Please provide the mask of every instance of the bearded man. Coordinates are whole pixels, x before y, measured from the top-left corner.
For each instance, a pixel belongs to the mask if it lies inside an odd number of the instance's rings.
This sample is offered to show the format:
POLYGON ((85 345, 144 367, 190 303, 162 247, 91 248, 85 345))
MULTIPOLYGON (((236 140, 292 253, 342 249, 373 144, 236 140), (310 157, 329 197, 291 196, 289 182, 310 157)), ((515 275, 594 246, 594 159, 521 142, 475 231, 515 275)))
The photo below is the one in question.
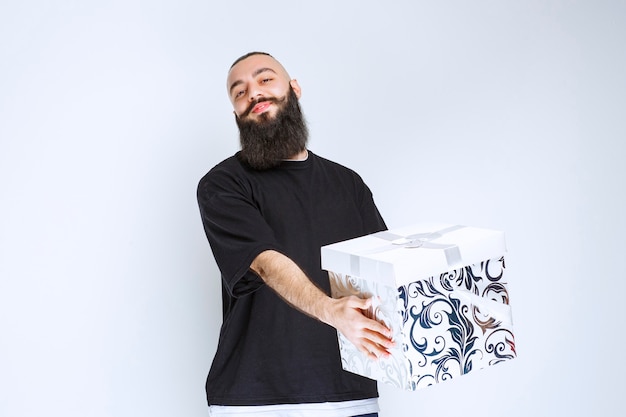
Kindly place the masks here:
POLYGON ((217 349, 206 383, 207 398, 211 415, 246 415, 338 417, 377 415, 377 382, 342 370, 336 331, 340 331, 362 351, 374 358, 386 356, 392 344, 390 329, 362 314, 371 304, 371 300, 354 297, 331 299, 328 273, 321 269, 320 246, 387 229, 374 203, 371 191, 354 171, 316 155, 307 148, 308 131, 299 104, 301 88, 276 59, 264 52, 251 52, 236 60, 228 72, 227 89, 240 133, 241 150, 212 169, 200 180, 197 196, 204 228, 221 275, 223 308, 223 321, 217 349))

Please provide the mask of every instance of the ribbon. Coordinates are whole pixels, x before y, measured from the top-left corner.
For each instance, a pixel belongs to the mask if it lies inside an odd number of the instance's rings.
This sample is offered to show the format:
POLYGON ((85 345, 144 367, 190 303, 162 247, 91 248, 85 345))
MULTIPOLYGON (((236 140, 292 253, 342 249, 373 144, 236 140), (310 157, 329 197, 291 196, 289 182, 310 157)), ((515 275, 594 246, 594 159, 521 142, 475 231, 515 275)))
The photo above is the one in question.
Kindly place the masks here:
POLYGON ((465 226, 456 225, 433 232, 413 234, 405 237, 400 235, 397 235, 387 231, 384 231, 373 234, 373 236, 389 241, 392 245, 383 248, 379 248, 376 252, 381 252, 399 247, 410 249, 420 248, 444 250, 448 266, 451 267, 461 264, 462 260, 459 247, 454 244, 436 243, 431 241, 440 238, 447 234, 464 228, 465 226))
POLYGON ((504 325, 512 327, 513 323, 510 305, 486 298, 475 294, 469 291, 456 289, 450 292, 450 297, 455 297, 462 301, 466 304, 470 304, 478 308, 482 314, 488 315, 493 318, 499 321, 504 325))
POLYGON ((414 249, 418 248, 443 250, 445 255, 448 266, 451 270, 462 266, 462 258, 459 247, 455 244, 450 244, 436 243, 432 241, 454 231, 465 228, 466 226, 456 225, 432 232, 414 234, 407 236, 402 236, 386 231, 377 232, 371 235, 389 242, 391 244, 380 247, 362 251, 357 254, 350 254, 350 264, 351 274, 355 276, 360 276, 361 256, 393 250, 400 248, 410 249, 414 249))

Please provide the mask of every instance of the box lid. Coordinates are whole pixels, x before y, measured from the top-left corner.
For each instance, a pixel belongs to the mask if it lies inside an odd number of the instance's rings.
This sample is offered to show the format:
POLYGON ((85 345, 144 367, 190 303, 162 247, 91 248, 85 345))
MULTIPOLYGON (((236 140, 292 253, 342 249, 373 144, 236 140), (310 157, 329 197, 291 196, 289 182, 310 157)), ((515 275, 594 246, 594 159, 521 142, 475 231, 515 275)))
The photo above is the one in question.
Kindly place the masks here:
POLYGON ((379 281, 391 285, 398 286, 492 258, 502 256, 506 251, 504 232, 500 231, 457 225, 438 223, 422 223, 364 236, 321 247, 322 269, 379 281))

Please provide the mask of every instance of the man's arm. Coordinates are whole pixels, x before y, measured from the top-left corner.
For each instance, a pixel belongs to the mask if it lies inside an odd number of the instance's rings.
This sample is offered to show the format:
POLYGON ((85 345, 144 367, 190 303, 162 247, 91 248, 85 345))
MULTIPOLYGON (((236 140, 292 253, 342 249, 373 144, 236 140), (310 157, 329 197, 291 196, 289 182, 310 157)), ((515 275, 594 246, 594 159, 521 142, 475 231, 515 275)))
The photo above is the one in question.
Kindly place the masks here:
POLYGON ((360 350, 372 358, 389 356, 388 349, 395 345, 391 340, 391 331, 386 327, 377 321, 367 318, 362 312, 371 306, 371 299, 361 299, 355 296, 344 297, 339 299, 333 299, 327 295, 311 281, 301 269, 288 257, 278 252, 271 250, 267 250, 258 255, 253 261, 250 268, 263 279, 265 283, 290 304, 301 311, 337 329, 360 350))

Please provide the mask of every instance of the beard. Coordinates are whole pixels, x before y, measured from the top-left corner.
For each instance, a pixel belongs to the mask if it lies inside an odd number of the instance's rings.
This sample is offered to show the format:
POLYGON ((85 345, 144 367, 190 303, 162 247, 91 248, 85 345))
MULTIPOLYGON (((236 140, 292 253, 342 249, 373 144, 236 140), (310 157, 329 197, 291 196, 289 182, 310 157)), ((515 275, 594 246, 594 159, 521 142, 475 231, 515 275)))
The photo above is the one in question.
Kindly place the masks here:
POLYGON ((296 95, 290 85, 288 94, 281 99, 273 98, 263 98, 252 103, 240 117, 235 117, 240 133, 241 152, 239 154, 240 159, 254 169, 259 170, 266 170, 278 166, 283 160, 288 159, 306 149, 308 137, 308 130, 296 95), (244 120, 256 104, 263 101, 271 101, 279 107, 273 119, 268 113, 260 113, 259 121, 244 120))

